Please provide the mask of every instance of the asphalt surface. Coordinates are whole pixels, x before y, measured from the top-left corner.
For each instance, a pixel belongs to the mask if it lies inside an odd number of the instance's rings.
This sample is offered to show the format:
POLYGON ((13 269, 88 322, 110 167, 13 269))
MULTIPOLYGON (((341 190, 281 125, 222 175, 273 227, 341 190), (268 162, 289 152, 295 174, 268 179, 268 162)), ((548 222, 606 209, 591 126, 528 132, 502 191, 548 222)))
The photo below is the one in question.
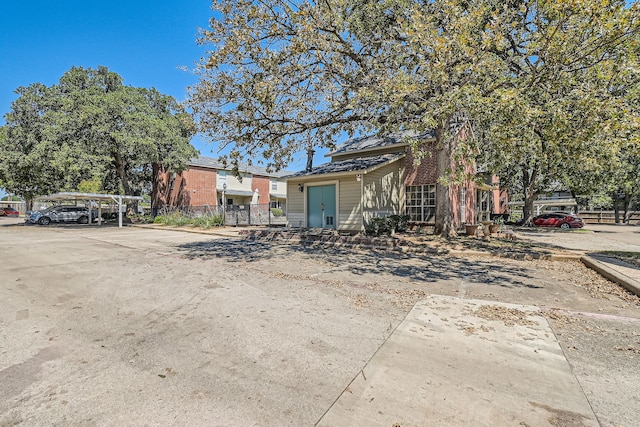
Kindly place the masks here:
MULTIPOLYGON (((439 406, 468 420, 492 420, 510 412, 509 388, 530 392, 518 395, 539 418, 520 418, 520 425, 581 425, 640 426, 640 383, 637 372, 640 349, 640 301, 577 262, 523 261, 482 257, 420 256, 407 254, 368 252, 237 240, 233 231, 206 235, 167 230, 68 226, 20 226, 0 227, 0 418, 0 425, 260 425, 313 425, 327 421, 347 391, 363 371, 383 385, 385 368, 398 367, 388 355, 417 324, 440 322, 439 329, 423 332, 444 343, 450 334, 460 346, 472 341, 487 354, 499 348, 529 348, 530 365, 509 364, 508 356, 501 363, 518 371, 494 369, 493 388, 481 376, 476 384, 462 376, 457 381, 487 398, 475 405, 476 413, 454 404, 439 406), (533 341, 516 328, 509 329, 502 318, 488 319, 465 313, 446 330, 443 317, 423 304, 441 295, 461 310, 472 300, 491 307, 514 303, 520 311, 539 310, 533 341), (527 366, 562 366, 563 388, 549 387, 550 395, 526 387, 527 366), (556 390, 573 390, 564 398, 549 398, 556 390), (553 351, 535 352, 534 341, 553 351), (489 409, 495 418, 481 418, 489 409)), ((434 357, 431 367, 443 370, 416 370, 407 365, 402 370, 415 373, 414 384, 435 379, 420 373, 465 371, 474 362, 477 373, 489 372, 486 358, 450 359, 434 357)), ((401 384, 393 389, 395 402, 411 402, 411 396, 432 396, 401 384)), ((382 392, 360 403, 384 405, 392 401, 382 392)), ((423 425, 413 412, 402 426, 423 425)), ((419 350, 430 342, 417 336, 411 341, 419 350)), ((551 238, 579 238, 578 233, 549 234, 551 238)), ((341 425, 364 425, 341 416, 341 425)), ((347 407, 352 413, 360 406, 347 407)))
POLYGON ((586 224, 585 229, 574 229, 567 231, 554 228, 532 228, 518 227, 514 228, 518 234, 524 238, 554 246, 579 251, 585 253, 599 251, 623 251, 640 252, 640 226, 619 225, 611 224, 586 224))

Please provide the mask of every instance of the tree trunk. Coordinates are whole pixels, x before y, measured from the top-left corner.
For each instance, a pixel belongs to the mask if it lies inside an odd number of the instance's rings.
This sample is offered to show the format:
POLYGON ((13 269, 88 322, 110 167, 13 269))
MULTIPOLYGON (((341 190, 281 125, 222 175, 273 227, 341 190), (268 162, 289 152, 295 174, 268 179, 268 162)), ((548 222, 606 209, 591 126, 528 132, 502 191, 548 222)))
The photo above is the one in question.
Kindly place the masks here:
POLYGON ((523 220, 524 220, 523 224, 529 226, 533 225, 534 209, 534 202, 537 197, 537 193, 529 190, 525 192, 523 212, 523 220))
MULTIPOLYGON (((126 171, 126 166, 125 162, 120 153, 116 152, 114 155, 114 159, 117 172, 119 178, 125 195, 133 195, 133 191, 130 184, 126 171)), ((137 201, 132 201, 127 203, 127 212, 132 211, 137 214, 137 201)))
POLYGON ((613 197, 614 217, 614 222, 617 224, 621 223, 620 222, 620 213, 619 204, 618 193, 615 193, 613 197))
POLYGON ((628 224, 630 219, 630 211, 631 199, 631 195, 627 193, 624 198, 624 206, 623 223, 628 224))
POLYGON ((538 195, 538 191, 535 190, 534 186, 536 175, 535 169, 530 173, 526 166, 523 170, 522 181, 524 192, 523 221, 523 225, 527 225, 529 226, 533 225, 532 220, 534 216, 534 202, 538 195))
POLYGON ((577 216, 579 213, 579 208, 578 199, 576 194, 575 191, 571 190, 571 197, 576 201, 575 212, 574 212, 577 216))
POLYGON ((436 183, 436 208, 434 234, 447 238, 451 238, 458 237, 453 220, 450 192, 450 188, 448 172, 451 167, 452 151, 453 139, 448 137, 448 141, 444 141, 444 124, 440 124, 436 129, 436 139, 435 143, 436 155, 436 173, 438 180, 436 183), (439 182, 442 177, 447 183, 439 182))

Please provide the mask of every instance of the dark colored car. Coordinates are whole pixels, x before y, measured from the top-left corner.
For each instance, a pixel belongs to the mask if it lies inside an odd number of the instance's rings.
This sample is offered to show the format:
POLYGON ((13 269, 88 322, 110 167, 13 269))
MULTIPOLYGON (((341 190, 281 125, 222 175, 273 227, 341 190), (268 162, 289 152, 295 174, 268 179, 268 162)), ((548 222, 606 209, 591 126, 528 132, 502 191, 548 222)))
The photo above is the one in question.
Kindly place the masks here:
POLYGON ((15 217, 19 216, 19 211, 11 207, 3 207, 5 208, 0 208, 0 216, 6 216, 15 217))
POLYGON ((544 213, 533 218, 534 225, 541 227, 557 227, 565 229, 574 228, 582 228, 584 225, 583 220, 573 214, 561 212, 553 212, 551 213, 544 213))

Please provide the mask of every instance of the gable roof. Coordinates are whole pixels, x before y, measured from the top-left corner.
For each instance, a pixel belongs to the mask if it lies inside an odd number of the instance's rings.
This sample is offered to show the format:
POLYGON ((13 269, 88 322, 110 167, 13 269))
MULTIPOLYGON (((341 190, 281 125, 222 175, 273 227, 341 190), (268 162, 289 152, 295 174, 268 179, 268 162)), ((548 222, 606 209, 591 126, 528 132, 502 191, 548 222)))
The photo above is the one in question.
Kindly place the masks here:
POLYGON ((395 146, 401 147, 407 145, 407 139, 411 138, 420 139, 431 139, 435 138, 435 131, 429 131, 420 133, 415 131, 403 131, 382 136, 378 135, 371 135, 349 139, 337 147, 334 151, 327 154, 324 156, 338 156, 342 154, 357 152, 364 152, 373 151, 382 148, 387 148, 395 146))
POLYGON ((385 155, 372 156, 356 158, 352 158, 344 160, 326 163, 313 168, 311 171, 303 171, 284 177, 287 179, 305 177, 310 177, 320 175, 354 173, 362 172, 367 173, 400 159, 406 156, 404 154, 383 154, 385 155))
MULTIPOLYGON (((225 165, 216 158, 203 156, 199 156, 191 159, 188 163, 189 166, 195 166, 220 170, 230 171, 233 168, 229 165, 225 165)), ((267 168, 256 166, 250 166, 245 163, 239 163, 239 171, 242 172, 257 175, 280 178, 291 174, 293 172, 291 171, 282 170, 277 172, 267 172, 267 168)))

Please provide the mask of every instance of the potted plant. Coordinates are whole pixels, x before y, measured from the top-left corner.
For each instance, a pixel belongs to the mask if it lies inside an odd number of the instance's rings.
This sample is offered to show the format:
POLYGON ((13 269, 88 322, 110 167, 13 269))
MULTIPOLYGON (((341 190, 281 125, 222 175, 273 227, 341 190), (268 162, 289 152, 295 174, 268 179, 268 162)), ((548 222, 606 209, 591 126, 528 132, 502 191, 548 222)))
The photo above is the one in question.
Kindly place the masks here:
POLYGON ((479 225, 477 224, 466 224, 465 227, 466 235, 472 236, 476 236, 479 225))

